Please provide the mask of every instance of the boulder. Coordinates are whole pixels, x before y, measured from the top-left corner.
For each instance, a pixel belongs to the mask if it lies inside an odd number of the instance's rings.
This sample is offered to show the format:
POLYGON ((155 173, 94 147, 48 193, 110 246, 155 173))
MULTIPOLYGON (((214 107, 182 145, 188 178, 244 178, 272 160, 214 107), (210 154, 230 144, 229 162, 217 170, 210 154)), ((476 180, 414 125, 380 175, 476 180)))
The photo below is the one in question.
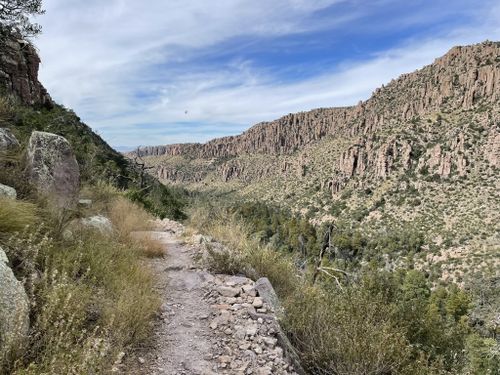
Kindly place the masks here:
POLYGON ((10 150, 18 148, 20 145, 17 139, 16 138, 9 129, 5 128, 0 128, 0 151, 10 150))
POLYGON ((47 198, 60 208, 66 208, 75 205, 77 201, 80 183, 80 175, 77 161, 69 143, 64 137, 50 133, 34 131, 30 137, 27 155, 27 173, 29 180, 33 185, 39 194, 47 198))
POLYGON ((72 220, 64 231, 63 233, 63 237, 68 240, 73 238, 73 235, 83 229, 91 229, 96 230, 105 235, 112 233, 113 229, 113 225, 109 219, 101 215, 97 215, 86 218, 72 220))
POLYGON ((8 264, 8 259, 4 251, 0 247, 0 358, 13 354, 17 354, 22 348, 28 335, 29 327, 29 302, 22 283, 17 280, 8 264))
POLYGON ((0 198, 4 198, 15 199, 17 198, 17 193, 15 189, 11 187, 0 183, 0 198))
POLYGON ((83 226, 89 228, 95 229, 102 233, 103 234, 109 234, 113 231, 113 227, 111 222, 108 218, 101 215, 98 215, 87 218, 81 219, 80 221, 83 226))
POLYGON ((271 283, 267 278, 261 278, 256 281, 254 288, 257 291, 261 301, 262 301, 272 308, 273 311, 279 314, 282 311, 279 300, 271 283))

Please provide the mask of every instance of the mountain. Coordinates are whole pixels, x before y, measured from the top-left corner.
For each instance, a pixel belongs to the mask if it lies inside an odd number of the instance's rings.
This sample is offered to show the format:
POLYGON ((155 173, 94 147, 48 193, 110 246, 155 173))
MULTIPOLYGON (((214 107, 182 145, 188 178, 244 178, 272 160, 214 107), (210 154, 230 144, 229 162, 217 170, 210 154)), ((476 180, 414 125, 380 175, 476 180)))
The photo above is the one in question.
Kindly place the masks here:
POLYGON ((152 173, 166 184, 180 184, 192 190, 228 192, 239 199, 257 200, 287 208, 306 217, 316 224, 333 221, 359 227, 366 233, 386 232, 399 228, 410 228, 425 236, 427 250, 420 261, 427 268, 436 268, 442 278, 460 281, 465 273, 482 268, 495 267, 499 264, 500 222, 499 176, 500 160, 500 43, 487 41, 479 44, 454 48, 428 66, 409 74, 405 74, 376 90, 369 99, 351 107, 318 109, 287 115, 277 120, 258 124, 240 135, 215 139, 204 144, 192 143, 140 148, 130 155, 140 156, 152 169, 152 173))
POLYGON ((95 184, 103 181, 119 188, 134 191, 134 199, 142 202, 152 211, 162 216, 183 217, 181 192, 170 189, 159 183, 154 177, 145 175, 141 167, 126 158, 110 146, 72 111, 56 103, 38 79, 40 60, 34 45, 18 36, 0 31, 0 128, 9 128, 21 143, 25 145, 33 130, 50 132, 62 136, 68 140, 74 150, 84 184, 95 184))

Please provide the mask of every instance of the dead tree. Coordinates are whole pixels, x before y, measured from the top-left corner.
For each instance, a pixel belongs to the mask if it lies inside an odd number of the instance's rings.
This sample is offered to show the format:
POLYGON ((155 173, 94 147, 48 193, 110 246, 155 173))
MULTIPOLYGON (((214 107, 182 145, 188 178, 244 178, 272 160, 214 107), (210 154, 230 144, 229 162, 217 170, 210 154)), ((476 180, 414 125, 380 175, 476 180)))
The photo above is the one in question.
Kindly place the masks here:
POLYGON ((148 187, 145 187, 145 179, 146 171, 149 170, 156 168, 153 166, 146 166, 146 164, 140 155, 140 146, 139 146, 134 154, 133 160, 135 164, 138 168, 139 169, 140 187, 141 190, 144 190, 148 187))
POLYGON ((315 284, 318 276, 321 270, 320 267, 324 256, 326 252, 329 252, 331 248, 331 236, 334 228, 334 224, 330 224, 327 228, 323 237, 323 240, 319 256, 315 264, 313 278, 313 284, 315 284))

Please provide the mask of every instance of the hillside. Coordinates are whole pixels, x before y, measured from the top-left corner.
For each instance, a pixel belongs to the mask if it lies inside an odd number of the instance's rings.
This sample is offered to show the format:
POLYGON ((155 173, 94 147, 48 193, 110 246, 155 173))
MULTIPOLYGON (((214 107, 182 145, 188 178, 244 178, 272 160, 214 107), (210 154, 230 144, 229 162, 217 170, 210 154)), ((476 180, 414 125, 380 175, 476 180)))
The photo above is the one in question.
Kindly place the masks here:
MULTIPOLYGON (((142 202, 147 208, 163 217, 168 216, 176 218, 184 217, 182 211, 183 203, 182 193, 165 187, 154 178, 144 174, 142 168, 113 149, 72 111, 56 103, 50 96, 38 79, 40 59, 34 47, 14 34, 0 37, 0 127, 10 129, 22 145, 26 143, 33 130, 44 131, 60 135, 67 139, 75 153, 79 165, 83 183, 89 185, 104 181, 122 189, 130 189, 135 199, 142 202)), ((9 181, 9 175, 4 182, 16 185, 15 181, 9 181)))
POLYGON ((319 109, 285 116, 277 120, 256 125, 241 135, 216 139, 203 144, 181 144, 142 148, 136 151, 148 164, 155 167, 154 174, 166 184, 179 184, 193 190, 224 192, 250 200, 258 200, 303 214, 316 224, 333 221, 360 228, 368 234, 409 228, 425 236, 425 253, 420 255, 426 269, 432 268, 440 277, 461 281, 466 270, 497 269, 500 222, 499 171, 500 163, 500 42, 485 42, 477 45, 454 48, 431 64, 415 72, 403 75, 375 91, 371 98, 352 107, 319 109))

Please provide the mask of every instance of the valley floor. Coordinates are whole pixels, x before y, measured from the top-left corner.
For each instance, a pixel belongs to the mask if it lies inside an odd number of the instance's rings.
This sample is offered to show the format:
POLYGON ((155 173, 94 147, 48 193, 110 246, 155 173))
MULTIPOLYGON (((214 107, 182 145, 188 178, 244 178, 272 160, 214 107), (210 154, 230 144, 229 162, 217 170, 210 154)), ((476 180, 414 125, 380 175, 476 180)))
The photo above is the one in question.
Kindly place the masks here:
POLYGON ((183 230, 182 226, 174 222, 164 221, 162 231, 153 233, 167 248, 167 257, 151 261, 154 272, 157 276, 157 287, 163 301, 160 316, 156 324, 152 347, 144 350, 142 356, 127 362, 135 362, 115 367, 116 372, 131 372, 135 374, 195 375, 226 374, 296 374, 284 358, 283 350, 278 346, 276 336, 279 329, 273 315, 268 312, 253 288, 254 282, 244 277, 212 274, 198 266, 196 259, 200 256, 201 246, 187 244, 180 237, 183 230), (126 371, 123 367, 129 367, 126 371))

